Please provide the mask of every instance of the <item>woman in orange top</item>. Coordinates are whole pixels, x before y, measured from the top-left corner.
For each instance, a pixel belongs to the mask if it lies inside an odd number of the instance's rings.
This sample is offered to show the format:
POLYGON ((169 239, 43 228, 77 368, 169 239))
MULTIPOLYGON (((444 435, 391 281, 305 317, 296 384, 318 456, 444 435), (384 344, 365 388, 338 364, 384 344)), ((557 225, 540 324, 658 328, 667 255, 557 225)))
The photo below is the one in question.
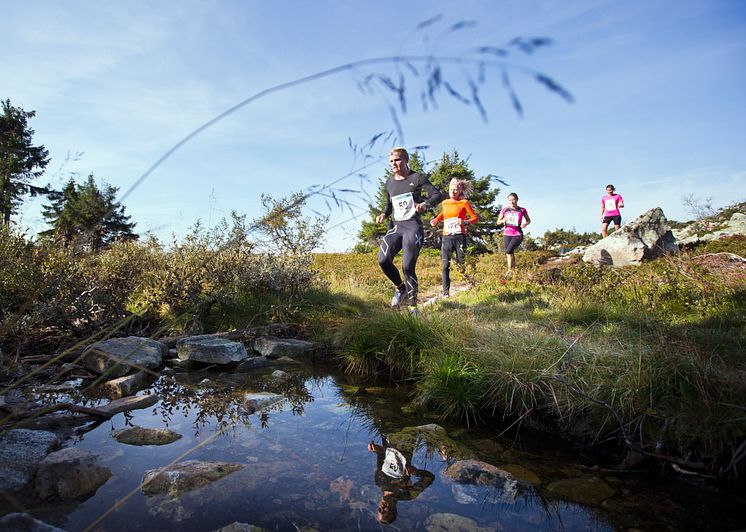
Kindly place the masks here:
POLYGON ((443 296, 448 298, 450 290, 450 263, 452 255, 455 251, 457 263, 460 267, 463 263, 464 253, 466 245, 466 225, 471 224, 476 224, 479 220, 473 208, 466 198, 471 189, 471 182, 467 180, 460 180, 456 178, 452 178, 449 184, 449 199, 442 201, 442 211, 430 222, 434 228, 442 219, 444 222, 441 253, 442 261, 443 296))

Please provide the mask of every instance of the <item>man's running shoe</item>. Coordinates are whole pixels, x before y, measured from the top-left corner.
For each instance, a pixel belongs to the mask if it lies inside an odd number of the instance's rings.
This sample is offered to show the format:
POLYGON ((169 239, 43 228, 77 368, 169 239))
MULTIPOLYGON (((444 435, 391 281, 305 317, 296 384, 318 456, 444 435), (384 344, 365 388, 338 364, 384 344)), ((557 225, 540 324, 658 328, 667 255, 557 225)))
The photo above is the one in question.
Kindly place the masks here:
POLYGON ((409 310, 410 317, 418 317, 419 315, 419 310, 417 306, 411 306, 410 305, 409 310))
POLYGON ((399 288, 395 288, 395 293, 392 299, 391 304, 391 308, 398 308, 406 297, 407 293, 406 294, 406 289, 400 290, 399 288))

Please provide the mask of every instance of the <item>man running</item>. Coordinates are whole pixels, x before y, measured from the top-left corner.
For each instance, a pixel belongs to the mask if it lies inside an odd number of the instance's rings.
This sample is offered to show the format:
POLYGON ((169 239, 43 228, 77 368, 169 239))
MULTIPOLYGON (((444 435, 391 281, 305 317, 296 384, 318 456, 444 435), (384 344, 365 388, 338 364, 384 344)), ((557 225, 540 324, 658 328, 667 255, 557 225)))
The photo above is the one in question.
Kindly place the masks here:
POLYGON ((398 146, 390 151, 390 165, 393 175, 385 184, 386 196, 386 210, 375 218, 380 225, 387 216, 392 216, 393 221, 389 230, 382 239, 378 255, 378 261, 382 270, 395 286, 395 293, 390 306, 397 308, 406 299, 411 311, 416 310, 418 285, 415 267, 424 236, 421 213, 436 206, 443 198, 444 194, 430 183, 427 177, 410 169, 408 165, 409 157, 407 150, 398 146), (394 258, 403 249, 402 269, 404 280, 393 262, 394 258), (422 193, 423 187, 428 194, 427 200, 423 201, 422 193))

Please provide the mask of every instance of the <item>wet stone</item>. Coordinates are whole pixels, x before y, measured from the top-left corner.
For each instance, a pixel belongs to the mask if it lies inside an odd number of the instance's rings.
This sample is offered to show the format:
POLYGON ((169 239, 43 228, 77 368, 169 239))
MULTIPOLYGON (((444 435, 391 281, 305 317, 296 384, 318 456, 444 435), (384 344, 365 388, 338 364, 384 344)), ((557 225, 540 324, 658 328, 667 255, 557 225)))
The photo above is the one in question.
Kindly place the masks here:
POLYGON ((40 462, 35 478, 35 492, 42 499, 73 499, 83 496, 92 494, 111 477, 111 472, 107 467, 99 465, 97 461, 97 455, 89 451, 75 447, 70 447, 49 454, 45 459, 40 462))
POLYGON ((109 396, 118 398, 119 397, 131 395, 142 389, 146 388, 150 383, 150 378, 147 373, 140 371, 133 374, 121 377, 108 381, 102 385, 103 389, 109 396))
POLYGON ((516 464, 501 465, 501 469, 509 473, 519 480, 522 480, 536 486, 541 484, 541 478, 534 472, 520 465, 516 464))
POLYGON ((250 357, 241 362, 237 367, 236 371, 240 373, 246 373, 258 368, 263 368, 268 366, 272 363, 268 359, 262 356, 256 356, 254 357, 250 357))
POLYGON ((615 490, 599 477, 589 476, 559 480, 551 483, 547 487, 548 491, 562 498, 583 504, 588 504, 597 505, 615 494, 615 490))
POLYGON ((112 377, 118 377, 127 374, 133 367, 140 368, 154 369, 160 366, 163 358, 168 352, 167 347, 162 343, 146 338, 132 336, 124 338, 114 338, 92 344, 83 352, 82 364, 89 370, 112 377))
POLYGON ((168 429, 152 429, 135 426, 124 429, 116 430, 111 433, 116 440, 121 443, 140 446, 143 445, 166 445, 178 440, 183 436, 168 429))
POLYGON ((270 336, 262 336, 254 340, 253 345, 253 349, 267 358, 276 359, 283 356, 294 357, 302 356, 311 354, 316 344, 310 342, 301 340, 285 338, 278 338, 270 336))
POLYGON ((60 445, 60 441, 54 433, 46 431, 23 429, 13 429, 0 437, 0 492, 7 492, 11 493, 21 490, 26 487, 30 486, 38 464, 45 456, 60 445))
POLYGON ((457 514, 449 513, 436 513, 429 516, 424 523, 425 529, 429 532, 490 532, 496 530, 493 528, 480 527, 475 520, 457 514))
POLYGON ((244 407, 249 414, 251 414, 255 412, 278 404, 284 401, 285 397, 279 394, 268 392, 257 392, 255 393, 248 393, 244 395, 243 400, 244 407))
POLYGON ((113 414, 138 409, 143 409, 154 405, 161 399, 156 395, 144 395, 142 396, 131 396, 118 399, 112 401, 106 405, 96 407, 100 410, 113 414))
POLYGON ((178 341, 176 345, 178 356, 182 361, 198 362, 223 365, 242 361, 249 356, 244 345, 238 342, 228 340, 211 335, 202 335, 183 338, 178 341))
POLYGON ((206 485, 243 468, 243 464, 220 462, 213 462, 189 460, 162 468, 146 471, 143 477, 143 485, 142 489, 146 496, 164 493, 173 498, 178 497, 184 493, 206 485))

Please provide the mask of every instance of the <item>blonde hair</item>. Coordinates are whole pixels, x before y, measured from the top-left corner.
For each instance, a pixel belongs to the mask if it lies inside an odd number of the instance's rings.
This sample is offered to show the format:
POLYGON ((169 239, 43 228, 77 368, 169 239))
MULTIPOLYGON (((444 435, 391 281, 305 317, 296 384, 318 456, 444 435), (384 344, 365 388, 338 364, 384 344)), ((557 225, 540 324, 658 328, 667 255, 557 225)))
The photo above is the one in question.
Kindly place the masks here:
POLYGON ((409 160, 409 155, 407 151, 404 147, 395 147, 390 151, 390 155, 392 155, 395 153, 399 153, 407 163, 409 160))
POLYGON ((473 189, 473 183, 468 179, 461 179, 454 177, 450 181, 449 185, 455 182, 460 185, 462 197, 466 198, 470 195, 473 189))

